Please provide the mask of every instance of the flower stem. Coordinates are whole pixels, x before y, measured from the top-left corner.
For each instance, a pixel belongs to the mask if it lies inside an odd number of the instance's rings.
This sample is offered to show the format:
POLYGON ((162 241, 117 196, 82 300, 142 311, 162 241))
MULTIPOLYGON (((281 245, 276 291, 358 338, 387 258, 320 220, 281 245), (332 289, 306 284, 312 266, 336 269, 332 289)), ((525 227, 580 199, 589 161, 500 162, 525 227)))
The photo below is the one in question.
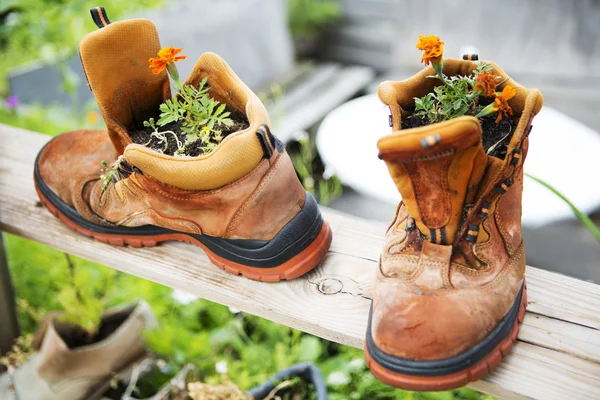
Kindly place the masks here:
POLYGON ((561 193, 551 185, 540 179, 529 174, 524 174, 528 177, 539 183, 551 191, 566 203, 572 210, 577 217, 581 222, 594 236, 596 240, 600 243, 600 230, 590 218, 580 210, 561 193))
POLYGON ((485 116, 489 115, 497 111, 497 109, 495 105, 495 103, 491 103, 485 107, 476 115, 475 114, 475 118, 481 118, 485 116))
POLYGON ((181 83, 179 74, 177 69, 174 63, 170 62, 171 63, 167 63, 167 70, 169 74, 178 87, 178 91, 182 89, 182 85, 181 83))
POLYGON ((436 72, 438 76, 439 79, 447 86, 451 86, 449 82, 445 79, 443 72, 443 62, 441 59, 437 62, 432 62, 432 66, 436 72))

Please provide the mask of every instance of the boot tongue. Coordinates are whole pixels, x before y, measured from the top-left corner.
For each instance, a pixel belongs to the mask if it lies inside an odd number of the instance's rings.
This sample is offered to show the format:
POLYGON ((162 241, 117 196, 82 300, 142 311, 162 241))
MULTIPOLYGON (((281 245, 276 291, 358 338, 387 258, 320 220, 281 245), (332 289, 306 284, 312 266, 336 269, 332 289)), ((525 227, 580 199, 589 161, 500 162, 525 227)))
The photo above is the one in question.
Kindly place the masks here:
POLYGON ((160 104, 171 95, 167 71, 155 75, 151 72, 148 61, 150 57, 155 57, 160 49, 158 33, 153 23, 145 19, 133 19, 108 24, 84 37, 80 43, 79 50, 83 66, 90 88, 94 94, 108 129, 109 135, 118 153, 122 154, 124 149, 131 141, 126 131, 136 127, 141 127, 143 122, 156 114, 160 104))
POLYGON ((451 244, 461 223, 464 206, 473 202, 479 184, 485 171, 487 160, 481 142, 481 127, 479 121, 472 117, 460 117, 449 121, 404 131, 398 131, 379 140, 378 145, 380 158, 384 160, 410 214, 414 219, 419 230, 432 242, 442 244, 451 244))

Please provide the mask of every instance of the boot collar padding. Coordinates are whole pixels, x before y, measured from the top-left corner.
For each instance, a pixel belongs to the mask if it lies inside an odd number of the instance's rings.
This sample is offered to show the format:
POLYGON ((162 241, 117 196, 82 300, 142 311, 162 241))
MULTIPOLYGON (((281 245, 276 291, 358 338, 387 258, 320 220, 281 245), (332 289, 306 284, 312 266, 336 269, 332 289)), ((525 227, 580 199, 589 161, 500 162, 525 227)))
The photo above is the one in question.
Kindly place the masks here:
MULTIPOLYGON (((264 124, 270 127, 270 121, 265 107, 255 94, 240 80, 222 58, 213 53, 206 53, 201 56, 185 84, 197 84, 206 76, 211 89, 210 95, 217 100, 245 113, 249 122, 249 128, 229 135, 209 154, 196 157, 186 157, 165 155, 141 145, 131 144, 125 149, 124 157, 130 165, 137 167, 146 175, 166 184, 187 190, 209 190, 218 188, 238 180, 254 169, 264 156, 264 152, 256 133, 260 126, 264 124)), ((270 143, 274 151, 276 143, 270 143)))
POLYGON ((148 58, 156 56, 161 47, 156 27, 149 19, 132 19, 113 23, 86 35, 80 42, 79 51, 84 71, 108 129, 110 137, 118 154, 122 154, 124 148, 131 142, 127 130, 154 116, 160 104, 170 97, 170 87, 168 75, 166 71, 154 75, 149 68, 148 58))
MULTIPOLYGON (((410 78, 402 81, 385 81, 380 84, 378 90, 378 95, 381 101, 390 107, 392 118, 393 130, 400 130, 403 109, 414 109, 414 98, 422 97, 433 91, 434 87, 440 84, 439 80, 428 77, 437 74, 431 65, 410 78)), ((493 62, 486 61, 497 75, 501 77, 502 84, 496 90, 501 91, 506 85, 510 85, 516 90, 516 94, 509 102, 516 118, 520 117, 526 110, 535 115, 540 111, 543 104, 543 97, 537 89, 527 89, 515 81, 493 62)), ((469 75, 476 69, 476 62, 454 59, 444 59, 443 71, 446 76, 469 75)))

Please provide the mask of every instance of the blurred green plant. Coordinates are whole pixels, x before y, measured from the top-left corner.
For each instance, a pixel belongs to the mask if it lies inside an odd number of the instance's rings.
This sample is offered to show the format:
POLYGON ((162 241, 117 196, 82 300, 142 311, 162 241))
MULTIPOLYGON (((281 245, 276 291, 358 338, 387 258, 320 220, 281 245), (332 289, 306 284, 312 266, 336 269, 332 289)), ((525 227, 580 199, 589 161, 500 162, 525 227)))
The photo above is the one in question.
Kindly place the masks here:
POLYGON ((338 0, 288 0, 288 22, 292 35, 297 38, 310 38, 314 37, 319 33, 319 29, 327 25, 337 22, 341 17, 341 8, 338 0))
POLYGON ((96 270, 92 270, 84 268, 78 268, 75 263, 71 255, 64 253, 66 264, 68 282, 57 287, 57 299, 62 309, 61 315, 57 318, 61 321, 81 327, 88 333, 91 339, 99 329, 102 316, 105 310, 106 296, 109 288, 112 284, 114 275, 117 274, 115 270, 105 268, 96 270))
POLYGON ((326 205, 330 203, 341 195, 343 191, 343 187, 341 182, 338 177, 330 173, 324 168, 321 160, 318 155, 314 141, 308 133, 304 133, 296 140, 297 146, 296 150, 293 146, 288 146, 288 151, 297 174, 304 188, 312 194, 317 200, 319 204, 326 205))
MULTIPOLYGON (((87 0, 3 0, 0 4, 0 94, 6 91, 6 76, 9 69, 33 61, 52 62, 69 59, 76 53, 77 45, 82 37, 89 32, 98 29, 89 15, 89 9, 97 5, 87 0)), ((154 7, 163 4, 165 0, 134 0, 130 1, 108 0, 103 0, 102 4, 106 9, 111 19, 115 20, 138 11, 154 7)))
POLYGON ((524 174, 528 177, 539 183, 543 186, 549 190, 562 200, 569 206, 576 216, 581 222, 592 234, 600 244, 600 229, 586 214, 581 211, 564 195, 550 184, 541 179, 536 177, 529 174, 524 174))
POLYGON ((68 131, 79 129, 105 129, 105 125, 97 109, 96 103, 92 100, 84 105, 81 110, 72 110, 68 108, 59 106, 41 107, 37 105, 27 106, 18 106, 9 108, 0 104, 0 122, 9 125, 41 133, 52 136, 68 131))
POLYGON ((273 84, 269 86, 269 87, 258 92, 257 95, 263 103, 269 112, 269 116, 271 120, 273 130, 276 131, 280 125, 282 120, 286 113, 286 110, 279 105, 284 96, 284 92, 282 86, 278 84, 273 84))

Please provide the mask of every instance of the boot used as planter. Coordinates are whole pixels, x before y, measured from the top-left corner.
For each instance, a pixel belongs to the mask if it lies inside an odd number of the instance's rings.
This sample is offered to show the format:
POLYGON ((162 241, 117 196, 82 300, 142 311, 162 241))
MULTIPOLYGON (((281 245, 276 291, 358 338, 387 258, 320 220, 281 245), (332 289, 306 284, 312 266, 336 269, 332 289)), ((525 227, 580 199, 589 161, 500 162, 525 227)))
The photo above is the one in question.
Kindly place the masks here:
POLYGON ((90 400, 97 399, 106 389, 114 374, 126 368, 142 356, 145 350, 142 332, 156 327, 156 319, 147 303, 140 301, 137 305, 120 307, 110 310, 104 314, 97 334, 90 338, 79 327, 61 322, 53 315, 38 334, 39 348, 37 353, 10 374, 6 373, 0 376, 0 399, 39 400, 72 400, 83 399, 90 400))
MULTIPOLYGON (((173 64, 178 60, 179 49, 167 48, 161 50, 157 31, 150 20, 138 19, 110 23, 102 7, 97 7, 91 11, 100 29, 87 35, 80 44, 80 53, 85 72, 108 129, 108 135, 101 131, 76 131, 63 134, 50 141, 39 153, 34 168, 35 185, 42 203, 65 224, 81 233, 115 245, 152 246, 162 241, 175 240, 189 242, 202 247, 214 264, 232 273, 263 281, 275 281, 299 277, 319 264, 330 246, 331 230, 323 220, 314 198, 303 189, 281 142, 272 135, 267 111, 256 95, 243 83, 220 57, 212 53, 203 53, 186 82, 181 86, 173 64), (188 95, 201 100, 202 107, 210 109, 211 118, 179 121, 173 116, 188 95), (178 85, 178 96, 170 100, 170 84, 168 70, 178 85), (188 134, 182 142, 182 132, 174 132, 175 127, 164 123, 175 124, 188 134), (97 173, 103 161, 106 168, 102 177, 97 173), (230 126, 243 127, 231 133, 230 126)), ((190 103, 191 114, 200 115, 200 103, 190 103)))
POLYGON ((396 217, 389 229, 373 288, 373 300, 365 342, 366 358, 372 373, 384 383, 410 390, 445 390, 460 387, 484 377, 498 365, 514 343, 526 307, 525 258, 521 233, 521 198, 523 186, 523 164, 527 151, 532 119, 541 110, 543 99, 538 90, 524 88, 512 80, 496 64, 452 59, 442 60, 441 41, 437 50, 427 47, 424 59, 433 65, 409 79, 399 82, 383 82, 378 89, 379 97, 390 109, 393 132, 378 141, 379 152, 402 196, 396 217), (476 76, 461 94, 457 87, 459 78, 476 76), (451 104, 444 103, 445 96, 453 96, 451 104))
POLYGON ((165 380, 157 375, 162 375, 161 370, 168 369, 168 365, 164 365, 164 361, 148 359, 142 362, 130 374, 120 376, 120 380, 115 387, 104 393, 102 400, 161 400, 165 399, 180 400, 212 399, 217 400, 258 400, 280 398, 295 398, 300 395, 291 380, 298 377, 301 382, 311 386, 317 400, 328 400, 325 381, 318 367, 311 363, 300 363, 281 370, 262 384, 245 392, 223 375, 222 384, 214 385, 204 383, 199 380, 197 368, 193 365, 189 364, 182 368, 173 378, 162 384, 158 390, 149 389, 157 382, 165 380))

